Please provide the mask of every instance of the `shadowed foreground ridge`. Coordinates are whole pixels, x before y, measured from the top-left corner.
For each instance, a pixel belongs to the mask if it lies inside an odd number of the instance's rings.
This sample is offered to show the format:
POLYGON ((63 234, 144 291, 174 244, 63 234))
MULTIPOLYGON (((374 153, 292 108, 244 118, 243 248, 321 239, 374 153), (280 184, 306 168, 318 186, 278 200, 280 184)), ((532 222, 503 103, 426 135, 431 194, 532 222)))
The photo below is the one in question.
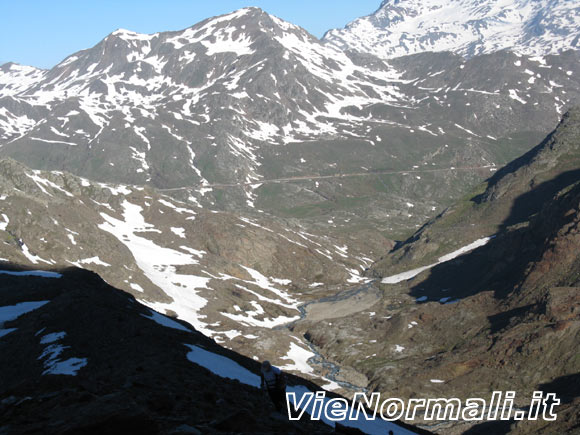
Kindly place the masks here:
MULTIPOLYGON (((334 433, 335 429, 318 422, 312 422, 307 414, 302 421, 290 422, 275 414, 269 400, 259 389, 232 379, 222 378, 188 360, 187 355, 192 345, 226 357, 253 373, 259 373, 259 363, 221 347, 185 323, 159 315, 136 301, 132 296, 108 285, 92 272, 73 268, 61 272, 62 278, 0 274, 0 307, 33 302, 47 302, 37 308, 0 327, 14 329, 0 338, 0 434, 38 433, 57 434, 122 432, 147 434, 164 433, 334 433), (85 361, 78 365, 75 376, 56 374, 71 368, 55 361, 85 361), (60 347, 60 353, 53 354, 60 347)), ((315 385, 289 374, 289 385, 300 384, 316 389, 315 385)), ((338 425, 336 433, 359 433, 350 429, 342 429, 338 425)), ((4 266, 3 270, 20 270, 4 266)))

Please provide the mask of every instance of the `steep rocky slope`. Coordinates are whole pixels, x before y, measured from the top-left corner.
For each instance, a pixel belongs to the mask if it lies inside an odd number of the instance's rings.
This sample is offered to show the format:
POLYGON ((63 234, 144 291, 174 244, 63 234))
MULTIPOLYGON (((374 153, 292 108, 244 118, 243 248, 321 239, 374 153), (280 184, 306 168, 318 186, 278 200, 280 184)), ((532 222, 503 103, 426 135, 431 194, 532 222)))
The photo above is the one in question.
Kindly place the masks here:
POLYGON ((391 275, 412 265, 421 266, 429 264, 439 257, 482 237, 490 236, 507 227, 524 224, 530 217, 539 212, 545 201, 551 200, 558 191, 578 180, 580 164, 580 109, 575 108, 564 115, 558 127, 546 137, 544 141, 522 156, 499 170, 485 182, 478 186, 460 202, 450 207, 425 225, 410 238, 387 255, 373 266, 373 270, 380 276, 391 275))
MULTIPOLYGON (((322 384, 338 387, 317 375, 318 371, 306 361, 313 355, 301 338, 284 328, 273 329, 300 318, 299 304, 365 281, 361 273, 371 262, 366 241, 346 238, 339 239, 307 232, 297 223, 278 221, 268 216, 250 218, 225 212, 207 211, 194 204, 185 204, 146 188, 92 182, 66 173, 31 170, 12 160, 2 160, 0 164, 0 260, 43 267, 64 267, 73 265, 98 272, 108 283, 132 294, 141 302, 163 313, 173 314, 186 321, 208 336, 251 357, 267 358, 290 370, 308 373, 322 384)), ((376 253, 387 242, 377 241, 376 253)))

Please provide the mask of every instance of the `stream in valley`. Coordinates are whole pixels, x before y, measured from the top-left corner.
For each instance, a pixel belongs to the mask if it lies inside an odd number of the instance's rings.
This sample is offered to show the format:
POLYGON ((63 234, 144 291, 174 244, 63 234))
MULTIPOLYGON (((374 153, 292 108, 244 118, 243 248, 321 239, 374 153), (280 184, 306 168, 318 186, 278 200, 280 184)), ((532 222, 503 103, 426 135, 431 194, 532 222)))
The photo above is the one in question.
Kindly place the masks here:
MULTIPOLYGON (((357 287, 339 292, 333 295, 310 301, 298 307, 300 318, 292 322, 278 327, 292 330, 295 325, 301 321, 308 320, 309 314, 309 308, 313 308, 314 306, 324 304, 330 307, 334 304, 347 301, 353 301, 361 296, 371 292, 374 288, 373 286, 376 280, 371 280, 357 287)), ((323 376, 328 380, 337 383, 342 388, 354 392, 368 392, 367 388, 339 379, 339 374, 341 370, 341 366, 333 362, 326 359, 318 350, 316 346, 307 339, 303 337, 305 343, 313 354, 315 355, 308 359, 308 363, 314 366, 320 367, 322 372, 327 373, 323 376)), ((358 307, 352 304, 348 304, 350 309, 350 314, 362 311, 369 306, 364 306, 358 307)), ((341 316, 330 313, 327 318, 336 318, 341 316)), ((322 320, 325 318, 323 314, 319 314, 317 320, 322 320)))

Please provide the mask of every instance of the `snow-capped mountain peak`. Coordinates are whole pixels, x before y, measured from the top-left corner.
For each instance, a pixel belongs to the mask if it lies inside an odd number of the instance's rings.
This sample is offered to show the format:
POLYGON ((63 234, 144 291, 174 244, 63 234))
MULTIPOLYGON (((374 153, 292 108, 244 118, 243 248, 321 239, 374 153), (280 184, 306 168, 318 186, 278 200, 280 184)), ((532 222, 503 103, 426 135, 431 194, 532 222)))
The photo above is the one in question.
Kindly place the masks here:
POLYGON ((574 1, 558 0, 385 0, 374 14, 355 20, 342 29, 330 30, 322 39, 329 44, 362 52, 369 52, 383 58, 391 58, 423 52, 451 51, 466 57, 508 49, 520 54, 531 55, 553 54, 566 49, 580 48, 580 4, 574 1))
MULTIPOLYGON (((537 128, 539 119, 528 117, 527 108, 541 106, 545 111, 540 120, 542 128, 564 110, 577 94, 576 52, 565 53, 558 59, 533 59, 502 52, 487 60, 485 69, 477 63, 478 56, 465 61, 456 55, 427 54, 419 59, 395 59, 387 61, 371 55, 346 51, 321 41, 299 27, 254 8, 248 8, 208 19, 183 30, 144 35, 119 28, 93 47, 72 54, 48 72, 5 65, 0 70, 0 154, 20 159, 39 169, 65 169, 93 179, 131 184, 150 184, 158 188, 193 189, 196 200, 213 206, 214 198, 232 208, 233 201, 214 194, 209 186, 241 186, 233 195, 239 206, 256 207, 261 182, 271 177, 318 173, 321 167, 317 162, 325 160, 323 172, 369 171, 369 167, 387 168, 437 164, 430 159, 441 154, 456 167, 455 151, 447 152, 445 135, 457 135, 481 142, 505 136, 520 121, 537 128), (329 147, 340 143, 350 150, 361 145, 366 150, 338 163, 329 147), (323 143, 310 162, 294 144, 323 143), (526 118, 506 125, 488 119, 504 119, 507 109, 512 113, 526 113, 526 118), (424 134, 439 142, 422 164, 424 134), (420 147, 420 153, 409 158, 408 145, 420 147), (272 173, 271 161, 285 162, 272 173), (393 143, 404 144, 404 148, 390 150, 393 143), (501 116, 489 117, 489 106, 501 116), (351 165, 360 155, 364 161, 351 165)), ((393 15, 393 9, 414 3, 410 1, 384 4, 382 9, 366 21, 404 22, 408 14, 393 15)), ((485 154, 484 166, 495 159, 491 154, 485 154)), ((471 151, 468 158, 480 160, 471 151)))
POLYGON ((172 160, 185 163, 183 181, 192 179, 207 183, 196 162, 218 152, 221 158, 238 171, 228 171, 228 180, 251 182, 258 180, 257 169, 261 164, 255 148, 260 143, 280 144, 327 135, 334 137, 361 127, 345 122, 356 116, 349 112, 374 104, 401 104, 400 73, 383 61, 376 60, 368 64, 354 60, 341 50, 324 44, 303 29, 266 13, 258 8, 246 8, 224 15, 207 19, 182 31, 142 34, 123 29, 116 30, 93 47, 73 54, 35 80, 24 83, 17 76, 18 89, 7 78, 5 87, 0 81, 0 95, 6 90, 14 99, 0 121, 0 139, 17 147, 23 141, 101 150, 111 162, 103 162, 108 172, 112 171, 120 153, 140 178, 139 182, 153 182, 153 153, 161 146, 166 154, 170 143, 176 154, 172 160), (25 110, 11 106, 27 106, 26 112, 34 115, 14 121, 25 110), (120 146, 117 137, 125 134, 123 143, 130 146, 120 146))

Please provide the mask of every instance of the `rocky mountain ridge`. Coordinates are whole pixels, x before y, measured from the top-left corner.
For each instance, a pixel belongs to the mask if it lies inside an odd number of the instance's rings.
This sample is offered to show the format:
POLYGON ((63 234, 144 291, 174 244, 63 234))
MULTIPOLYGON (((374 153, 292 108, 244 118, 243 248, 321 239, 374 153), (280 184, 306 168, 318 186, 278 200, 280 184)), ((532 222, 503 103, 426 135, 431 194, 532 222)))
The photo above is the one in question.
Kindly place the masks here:
POLYGON ((353 228, 378 228, 381 234, 397 239, 448 205, 469 186, 484 179, 490 169, 514 158, 552 129, 563 112, 580 98, 578 50, 540 58, 503 52, 465 59, 455 54, 429 53, 385 61, 370 55, 346 52, 322 43, 302 29, 253 7, 212 18, 182 31, 144 35, 118 29, 94 47, 69 56, 48 72, 9 64, 0 68, 0 155, 14 158, 35 169, 64 170, 99 181, 154 186, 184 201, 192 198, 212 209, 266 211, 285 218, 307 218, 309 225, 353 228))

